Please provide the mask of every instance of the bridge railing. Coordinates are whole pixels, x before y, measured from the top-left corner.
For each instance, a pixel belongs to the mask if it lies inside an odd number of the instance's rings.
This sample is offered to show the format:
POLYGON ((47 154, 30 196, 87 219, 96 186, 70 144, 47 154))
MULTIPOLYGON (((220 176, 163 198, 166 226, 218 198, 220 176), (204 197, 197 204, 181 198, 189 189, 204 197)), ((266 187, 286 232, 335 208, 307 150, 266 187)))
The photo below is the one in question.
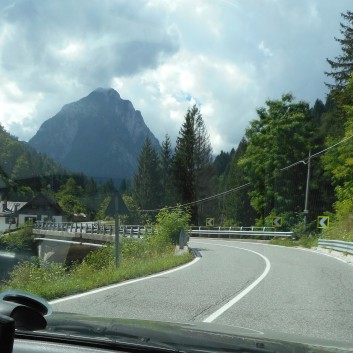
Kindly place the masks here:
MULTIPOLYGON (((64 222, 60 223, 56 222, 47 222, 37 221, 34 225, 34 229, 47 230, 77 233, 111 235, 115 234, 115 226, 112 224, 106 224, 102 222, 64 222)), ((138 225, 121 225, 118 233, 124 236, 137 237, 139 238, 154 232, 154 228, 138 225)))

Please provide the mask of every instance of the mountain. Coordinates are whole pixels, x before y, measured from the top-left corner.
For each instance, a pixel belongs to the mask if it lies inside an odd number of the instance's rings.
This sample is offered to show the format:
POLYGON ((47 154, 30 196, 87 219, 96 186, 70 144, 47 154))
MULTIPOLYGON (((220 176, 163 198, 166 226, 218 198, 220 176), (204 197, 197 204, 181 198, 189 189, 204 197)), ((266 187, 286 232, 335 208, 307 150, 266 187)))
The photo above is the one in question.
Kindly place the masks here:
POLYGON ((146 137, 150 138, 154 147, 160 149, 159 142, 146 125, 140 112, 134 108, 130 101, 121 99, 120 95, 113 89, 98 88, 85 97, 77 101, 66 105, 53 117, 44 122, 36 134, 29 142, 35 149, 46 154, 73 172, 81 172, 89 176, 97 178, 111 178, 115 179, 130 178, 134 175, 137 167, 137 160, 146 137))

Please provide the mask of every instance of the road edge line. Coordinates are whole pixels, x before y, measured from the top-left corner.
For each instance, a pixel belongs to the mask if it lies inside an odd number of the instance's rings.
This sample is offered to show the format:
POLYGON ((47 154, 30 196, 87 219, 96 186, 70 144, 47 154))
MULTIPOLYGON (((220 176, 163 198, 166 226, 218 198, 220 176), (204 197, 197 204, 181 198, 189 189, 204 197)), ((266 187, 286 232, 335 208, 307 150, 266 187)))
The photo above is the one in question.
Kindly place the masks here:
POLYGON ((49 302, 49 304, 54 305, 65 301, 77 299, 83 297, 90 295, 117 288, 123 286, 136 283, 142 281, 161 276, 175 272, 186 268, 193 265, 200 260, 200 257, 195 257, 192 261, 186 264, 167 270, 154 274, 147 276, 129 280, 114 284, 102 287, 95 289, 82 293, 72 295, 61 298, 55 299, 49 302))
POLYGON ((264 260, 266 265, 265 269, 261 275, 247 287, 233 298, 225 304, 220 308, 203 320, 203 322, 210 323, 212 322, 239 301, 259 284, 268 274, 271 268, 271 263, 268 258, 261 254, 255 251, 239 247, 231 246, 227 245, 215 244, 204 242, 204 244, 208 244, 223 247, 227 247, 247 251, 255 254, 259 256, 264 260))

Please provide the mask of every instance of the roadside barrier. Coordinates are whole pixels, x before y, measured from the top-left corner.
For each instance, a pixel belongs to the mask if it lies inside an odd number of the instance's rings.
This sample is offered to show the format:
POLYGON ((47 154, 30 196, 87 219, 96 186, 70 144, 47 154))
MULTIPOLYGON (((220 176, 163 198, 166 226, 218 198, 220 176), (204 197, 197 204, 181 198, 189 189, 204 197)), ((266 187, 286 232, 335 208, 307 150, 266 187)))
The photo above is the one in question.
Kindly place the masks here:
POLYGON ((318 242, 318 246, 322 248, 330 249, 342 252, 347 252, 345 253, 353 254, 353 242, 348 242, 337 240, 319 239, 318 242))

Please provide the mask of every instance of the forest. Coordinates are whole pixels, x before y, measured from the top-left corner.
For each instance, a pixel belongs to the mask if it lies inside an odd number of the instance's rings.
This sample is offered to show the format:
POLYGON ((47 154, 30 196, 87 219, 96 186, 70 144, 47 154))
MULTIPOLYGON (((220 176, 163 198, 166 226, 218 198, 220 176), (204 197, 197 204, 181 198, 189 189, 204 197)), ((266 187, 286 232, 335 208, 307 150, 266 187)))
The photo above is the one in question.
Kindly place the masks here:
POLYGON ((192 106, 187 111, 175 142, 166 134, 159 152, 154 149, 149 138, 144 142, 138 161, 138 168, 133 180, 122 180, 120 185, 114 185, 113 180, 99 181, 81 174, 73 174, 61 167, 44 155, 38 153, 0 128, 0 154, 3 197, 21 200, 31 198, 36 192, 42 192, 56 199, 60 205, 69 215, 84 213, 90 220, 107 219, 106 210, 112 194, 117 188, 131 212, 123 221, 132 224, 152 221, 160 209, 181 207, 189 209, 193 225, 205 225, 206 218, 214 218, 216 226, 272 226, 274 216, 282 217, 282 229, 294 229, 300 234, 317 233, 317 216, 329 215, 331 226, 327 236, 340 233, 342 239, 353 239, 353 79, 353 12, 342 13, 341 36, 335 39, 341 46, 341 55, 327 60, 327 82, 323 82, 327 87, 328 92, 325 101, 317 100, 312 106, 304 100, 298 100, 289 92, 284 92, 281 97, 271 98, 256 110, 256 119, 250 121, 242 140, 229 152, 223 151, 214 157, 210 140, 200 107, 192 106))

